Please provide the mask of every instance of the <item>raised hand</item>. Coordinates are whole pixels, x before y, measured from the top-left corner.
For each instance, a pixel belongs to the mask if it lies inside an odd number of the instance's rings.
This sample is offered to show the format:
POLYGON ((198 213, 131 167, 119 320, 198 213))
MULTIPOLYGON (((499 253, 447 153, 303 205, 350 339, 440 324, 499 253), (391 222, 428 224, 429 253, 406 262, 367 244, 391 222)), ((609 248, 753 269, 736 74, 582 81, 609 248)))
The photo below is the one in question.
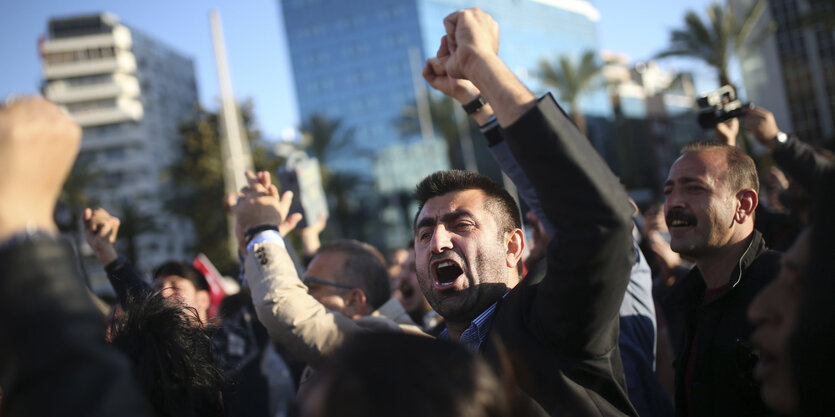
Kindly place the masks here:
POLYGON ((718 141, 726 144, 732 146, 736 146, 736 142, 739 131, 739 118, 732 118, 725 122, 717 124, 715 129, 717 138, 718 141))
POLYGON ((51 233, 58 233, 53 218, 54 207, 60 191, 78 152, 81 138, 81 129, 70 117, 55 105, 42 98, 26 97, 8 103, 0 108, 0 202, 0 242, 21 231, 34 228, 51 233))
POLYGON ((469 79, 474 66, 477 61, 490 57, 497 57, 499 42, 499 30, 498 25, 492 17, 478 8, 455 11, 444 19, 446 34, 442 39, 441 44, 437 57, 445 68, 447 73, 452 77, 469 79))
POLYGON ((246 177, 249 184, 240 190, 240 195, 233 211, 236 217, 236 221, 244 232, 254 227, 264 225, 280 225, 282 221, 281 209, 277 195, 277 190, 272 186, 264 186, 263 179, 263 175, 259 178, 253 173, 247 170, 246 177))
POLYGON ((463 104, 467 103, 479 95, 479 90, 468 80, 450 77, 445 68, 438 57, 428 59, 421 75, 435 89, 456 100, 463 104))
POLYGON ((743 109, 744 119, 743 124, 745 129, 753 134, 757 141, 771 150, 776 146, 776 138, 780 131, 772 113, 764 108, 758 107, 743 109))
POLYGON ((116 217, 111 215, 105 210, 100 208, 95 210, 86 207, 83 215, 84 225, 84 235, 87 242, 93 250, 98 260, 105 266, 118 258, 114 245, 120 225, 120 220, 116 217))

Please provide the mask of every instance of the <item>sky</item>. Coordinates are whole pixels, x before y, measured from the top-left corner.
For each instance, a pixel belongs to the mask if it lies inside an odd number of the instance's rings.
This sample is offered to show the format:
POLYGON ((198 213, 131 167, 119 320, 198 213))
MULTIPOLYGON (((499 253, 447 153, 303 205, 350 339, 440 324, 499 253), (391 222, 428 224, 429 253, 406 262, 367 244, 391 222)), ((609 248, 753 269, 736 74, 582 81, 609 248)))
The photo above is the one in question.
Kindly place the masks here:
MULTIPOLYGON (((234 92, 238 99, 253 99, 255 106, 256 123, 267 139, 280 139, 299 124, 295 93, 284 34, 283 21, 277 0, 144 0, 140 1, 68 0, 0 0, 0 100, 11 94, 38 93, 41 80, 41 62, 36 50, 39 37, 45 36, 49 17, 60 17, 108 11, 115 14, 127 25, 166 43, 195 61, 200 101, 206 109, 215 110, 219 107, 217 78, 209 22, 209 11, 216 8, 221 14, 234 92)), ((650 1, 592 0, 601 15, 598 30, 601 49, 624 53, 635 61, 647 60, 667 45, 670 30, 682 26, 685 13, 689 10, 703 11, 712 0, 656 0, 650 1)), ((662 62, 662 67, 695 72, 697 91, 716 88, 714 73, 703 65, 691 60, 676 59, 662 62)))

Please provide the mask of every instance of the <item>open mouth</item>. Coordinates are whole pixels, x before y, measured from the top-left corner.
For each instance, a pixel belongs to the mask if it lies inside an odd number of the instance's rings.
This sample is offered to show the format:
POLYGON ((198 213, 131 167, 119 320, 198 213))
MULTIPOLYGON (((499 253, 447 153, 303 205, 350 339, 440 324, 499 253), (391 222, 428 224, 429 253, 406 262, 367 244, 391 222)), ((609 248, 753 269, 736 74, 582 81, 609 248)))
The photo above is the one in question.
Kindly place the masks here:
POLYGON ((450 260, 446 260, 437 263, 434 265, 435 285, 436 289, 442 290, 452 288, 458 279, 463 273, 463 269, 455 262, 450 260))
POLYGON ((695 216, 681 212, 678 211, 674 212, 670 212, 666 217, 666 221, 668 228, 681 228, 695 226, 696 222, 695 216))

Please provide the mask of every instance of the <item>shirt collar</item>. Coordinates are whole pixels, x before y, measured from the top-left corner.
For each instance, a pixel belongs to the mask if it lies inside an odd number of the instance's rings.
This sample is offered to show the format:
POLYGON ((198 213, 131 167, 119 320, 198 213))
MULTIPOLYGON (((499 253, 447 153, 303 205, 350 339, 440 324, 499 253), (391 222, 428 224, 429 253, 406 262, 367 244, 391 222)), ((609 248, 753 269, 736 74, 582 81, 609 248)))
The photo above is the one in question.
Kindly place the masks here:
MULTIPOLYGON (((469 327, 461 334, 459 342, 464 344, 473 352, 477 352, 485 339, 491 324, 498 302, 495 302, 472 321, 469 327)), ((449 339, 448 330, 444 329, 438 337, 442 339, 449 339)))

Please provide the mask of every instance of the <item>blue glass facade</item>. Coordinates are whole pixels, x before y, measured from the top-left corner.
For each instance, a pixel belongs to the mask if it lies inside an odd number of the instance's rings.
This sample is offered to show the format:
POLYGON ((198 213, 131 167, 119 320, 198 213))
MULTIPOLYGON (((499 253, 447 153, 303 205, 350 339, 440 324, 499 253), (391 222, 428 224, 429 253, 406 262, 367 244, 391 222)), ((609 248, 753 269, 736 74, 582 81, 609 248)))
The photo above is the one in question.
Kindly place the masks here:
MULTIPOLYGON (((415 96, 409 60, 409 48, 419 48, 422 61, 435 53, 444 30, 442 19, 454 10, 472 6, 472 2, 457 0, 359 0, 350 2, 335 0, 280 0, 284 18, 297 93, 300 117, 304 121, 316 113, 343 120, 343 126, 353 129, 355 149, 376 152, 394 142, 416 140, 417 136, 403 138, 395 123, 405 106, 414 106, 415 96)), ((535 72, 540 60, 565 55, 578 57, 586 50, 598 51, 595 10, 590 4, 579 0, 570 2, 588 6, 579 12, 555 6, 549 0, 484 0, 477 5, 495 17, 501 28, 500 55, 522 80, 536 92, 546 91, 537 83, 535 72)), ((601 90, 581 99, 581 107, 588 113, 604 116, 611 113, 606 94, 601 90)), ((334 169, 360 171, 371 175, 371 166, 347 153, 328 161, 334 169)))
MULTIPOLYGON (((303 123, 315 114, 342 120, 342 127, 353 132, 353 146, 324 162, 334 171, 352 171, 372 180, 376 189, 353 192, 355 206, 351 224, 342 224, 343 235, 371 243, 381 248, 402 247, 411 236, 411 220, 414 208, 403 203, 418 180, 434 170, 447 168, 450 164, 440 135, 436 135, 435 145, 426 148, 419 134, 402 134, 396 123, 406 107, 416 107, 415 88, 409 56, 411 48, 420 56, 416 70, 420 72, 427 57, 435 55, 444 30, 443 18, 455 10, 473 6, 473 1, 451 0, 280 0, 298 99, 299 114, 303 123)), ((582 0, 482 0, 476 4, 499 21, 501 33, 500 56, 525 84, 538 94, 547 91, 535 79, 539 62, 544 59, 554 60, 564 54, 578 59, 586 50, 599 51, 596 24, 597 12, 589 2, 582 0)), ((605 117, 611 114, 609 101, 601 83, 600 89, 580 99, 580 106, 587 114, 605 117)), ((479 171, 496 179, 501 176, 478 133, 473 133, 474 151, 479 171)))

